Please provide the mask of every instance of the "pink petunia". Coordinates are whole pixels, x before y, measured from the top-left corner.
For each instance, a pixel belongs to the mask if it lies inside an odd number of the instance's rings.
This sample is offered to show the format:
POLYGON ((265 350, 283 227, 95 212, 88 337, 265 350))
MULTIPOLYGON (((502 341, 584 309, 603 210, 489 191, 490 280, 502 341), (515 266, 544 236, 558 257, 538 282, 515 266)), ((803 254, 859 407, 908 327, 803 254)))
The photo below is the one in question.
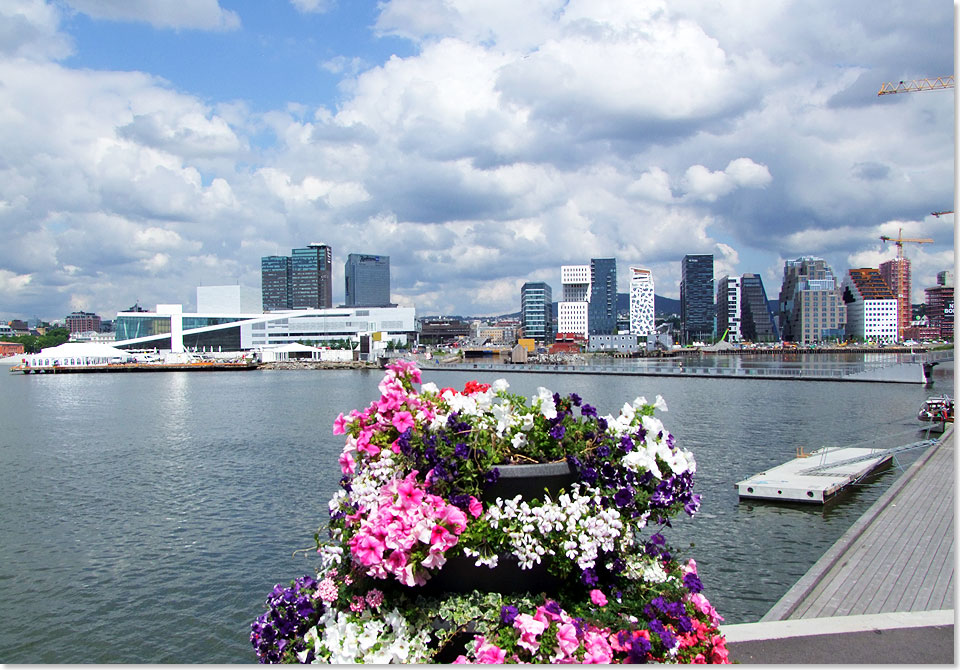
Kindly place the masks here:
POLYGON ((468 510, 471 515, 475 518, 479 518, 483 513, 483 507, 479 500, 472 496, 470 496, 469 501, 468 510))
POLYGON ((506 652, 494 644, 486 642, 484 636, 479 636, 476 641, 475 654, 477 662, 483 664, 504 664, 506 657, 506 652))
POLYGON ((570 656, 579 646, 579 640, 577 639, 576 628, 572 623, 564 623, 559 628, 557 632, 557 639, 559 648, 564 656, 570 656))
POLYGON ((594 589, 590 591, 590 597, 592 602, 596 605, 602 607, 606 605, 608 601, 606 597, 603 592, 598 589, 594 589))
POLYGON ((336 419, 333 426, 333 435, 340 435, 345 434, 348 421, 341 412, 336 419))
POLYGON ((582 663, 605 664, 609 664, 613 658, 612 650, 604 635, 597 631, 587 631, 584 636, 584 645, 585 651, 582 663))
POLYGON ((381 540, 370 534, 358 534, 351 539, 351 549, 353 554, 362 565, 369 566, 373 565, 382 561, 385 545, 381 540))
POLYGON ((401 433, 402 433, 409 428, 415 428, 415 422, 410 412, 405 411, 401 411, 394 414, 391 421, 393 426, 401 433))
POLYGON ((538 638, 547 628, 547 623, 535 619, 534 617, 527 614, 519 614, 514 620, 514 627, 521 631, 521 636, 517 643, 532 652, 536 652, 540 645, 538 638))
POLYGON ((344 450, 341 454, 338 460, 340 466, 343 474, 355 474, 356 463, 351 452, 346 450, 344 450))

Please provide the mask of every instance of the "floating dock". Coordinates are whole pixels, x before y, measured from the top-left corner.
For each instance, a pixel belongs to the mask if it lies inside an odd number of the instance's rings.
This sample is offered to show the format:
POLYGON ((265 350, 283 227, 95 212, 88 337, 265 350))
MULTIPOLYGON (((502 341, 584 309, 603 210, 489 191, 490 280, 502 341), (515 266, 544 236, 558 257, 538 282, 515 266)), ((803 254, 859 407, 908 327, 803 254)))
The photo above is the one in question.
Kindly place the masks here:
POLYGON ((889 463, 898 449, 877 449, 843 447, 839 448, 824 448, 808 454, 801 455, 786 463, 736 483, 740 498, 774 500, 797 502, 823 503, 837 495, 840 491, 864 478, 876 469, 889 463))

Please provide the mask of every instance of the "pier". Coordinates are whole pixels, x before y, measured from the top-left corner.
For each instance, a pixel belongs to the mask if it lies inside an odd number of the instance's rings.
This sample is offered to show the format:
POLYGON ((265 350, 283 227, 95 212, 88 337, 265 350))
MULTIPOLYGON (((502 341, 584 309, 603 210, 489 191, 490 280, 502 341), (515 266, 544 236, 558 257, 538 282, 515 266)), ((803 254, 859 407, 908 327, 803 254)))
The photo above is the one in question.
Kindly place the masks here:
POLYGON ((954 427, 950 426, 936 443, 926 451, 757 623, 723 626, 733 660, 748 663, 953 663, 955 462, 954 427))
POLYGON ((933 366, 953 361, 953 350, 907 354, 900 360, 881 360, 861 362, 821 361, 814 363, 786 360, 771 365, 768 356, 763 363, 747 361, 743 356, 726 357, 722 364, 706 361, 694 356, 668 358, 632 359, 628 362, 579 364, 515 363, 486 362, 481 359, 472 359, 459 363, 437 362, 425 359, 417 360, 422 370, 455 370, 460 371, 519 374, 576 374, 599 375, 757 379, 800 381, 875 382, 928 384, 933 366))

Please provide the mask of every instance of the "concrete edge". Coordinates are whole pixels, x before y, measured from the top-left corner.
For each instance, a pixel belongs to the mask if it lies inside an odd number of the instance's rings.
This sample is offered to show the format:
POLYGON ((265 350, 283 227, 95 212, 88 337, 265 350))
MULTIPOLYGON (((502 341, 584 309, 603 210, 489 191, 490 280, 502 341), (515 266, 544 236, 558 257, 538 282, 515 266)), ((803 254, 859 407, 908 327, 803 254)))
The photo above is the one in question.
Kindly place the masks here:
POLYGON ((805 619, 797 619, 721 626, 721 632, 725 637, 727 643, 748 642, 753 641, 868 631, 954 625, 955 621, 954 609, 919 612, 902 612, 805 619))
POLYGON ((936 451, 949 439, 953 440, 953 426, 951 425, 936 443, 927 449, 922 456, 907 469, 881 496, 772 607, 759 621, 768 622, 787 619, 794 610, 816 587, 825 575, 878 516, 931 458, 936 451))

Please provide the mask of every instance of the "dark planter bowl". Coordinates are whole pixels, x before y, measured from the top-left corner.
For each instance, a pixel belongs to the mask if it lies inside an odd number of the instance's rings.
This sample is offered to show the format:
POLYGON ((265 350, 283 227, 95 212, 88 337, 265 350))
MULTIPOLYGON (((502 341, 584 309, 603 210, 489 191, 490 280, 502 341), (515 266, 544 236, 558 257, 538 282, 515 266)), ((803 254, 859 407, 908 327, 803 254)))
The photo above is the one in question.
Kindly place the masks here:
POLYGON ((481 497, 484 502, 491 503, 498 497, 505 500, 514 498, 518 494, 528 501, 538 498, 542 501, 545 492, 555 495, 561 489, 569 490, 570 486, 578 479, 566 461, 552 463, 538 464, 504 465, 496 466, 500 474, 499 479, 493 484, 484 489, 481 497))
POLYGON ((424 586, 420 587, 423 593, 429 595, 439 595, 443 593, 468 593, 474 590, 482 592, 497 592, 506 594, 551 592, 556 590, 563 582, 546 570, 549 557, 543 557, 542 562, 534 565, 529 569, 522 569, 514 556, 501 556, 498 565, 494 568, 475 565, 476 558, 469 558, 461 555, 449 558, 442 569, 431 577, 424 586))

